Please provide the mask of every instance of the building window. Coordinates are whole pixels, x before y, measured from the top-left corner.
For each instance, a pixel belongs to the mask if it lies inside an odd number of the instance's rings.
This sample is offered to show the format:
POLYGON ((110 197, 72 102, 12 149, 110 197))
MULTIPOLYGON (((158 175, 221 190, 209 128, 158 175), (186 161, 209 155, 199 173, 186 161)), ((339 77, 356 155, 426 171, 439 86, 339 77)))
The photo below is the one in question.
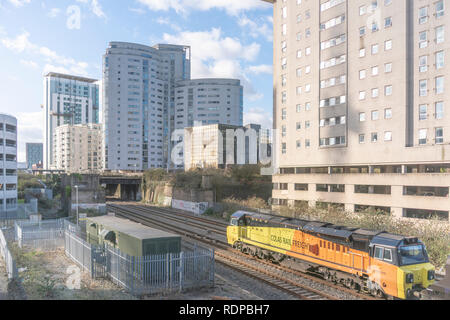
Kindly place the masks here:
POLYGON ((374 66, 373 68, 372 66, 372 76, 377 76, 379 72, 378 66, 374 66))
POLYGON ((374 55, 378 53, 379 49, 379 48, 378 44, 375 44, 373 45, 372 46, 371 52, 373 56, 374 55))
POLYGON ((372 118, 372 121, 376 121, 379 120, 379 113, 376 109, 374 112, 373 110, 371 114, 372 118))
POLYGON ((439 119, 443 119, 444 115, 444 102, 437 102, 435 105, 435 118, 439 120, 439 119))
POLYGON ((385 73, 389 73, 392 72, 392 63, 386 63, 385 66, 385 73))
POLYGON ((359 73, 359 79, 361 79, 361 80, 366 78, 366 70, 360 70, 359 73))
POLYGON ((419 145, 425 145, 427 142, 427 129, 423 129, 419 130, 419 145))
POLYGON ((385 109, 385 119, 392 119, 392 109, 388 108, 389 109, 385 109))
POLYGON ((366 92, 364 91, 360 91, 359 94, 359 100, 364 100, 365 98, 366 92))
POLYGON ((385 18, 385 28, 388 28, 392 26, 392 17, 387 17, 389 18, 385 18))
POLYGON ((307 184, 295 184, 295 191, 308 191, 309 187, 309 185, 307 184))
POLYGON ((365 143, 365 134, 360 134, 359 137, 359 143, 361 144, 365 143))
POLYGON ((371 142, 376 143, 378 140, 378 133, 372 133, 371 136, 371 142))
POLYGON ((427 84, 427 80, 420 80, 419 83, 419 95, 422 96, 427 96, 428 90, 427 84))
POLYGON ((428 20, 428 7, 423 7, 419 9, 419 24, 422 24, 427 22, 428 20))
POLYGON ((439 44, 444 42, 445 35, 445 31, 444 26, 440 26, 435 29, 436 35, 436 43, 439 44))
POLYGON ((444 91, 444 77, 442 76, 438 77, 437 76, 435 80, 436 84, 436 94, 442 94, 444 91))
POLYGON ((362 122, 366 121, 366 114, 364 113, 360 113, 359 116, 359 121, 362 122))
POLYGON ((391 50, 392 48, 392 40, 387 40, 384 44, 384 50, 387 51, 391 50))
POLYGON ((436 128, 435 131, 435 140, 436 144, 440 144, 444 143, 443 130, 443 128, 436 128))
POLYGON ((384 140, 387 141, 392 141, 392 132, 390 131, 386 131, 385 133, 384 140))
POLYGON ((374 88, 373 90, 372 88, 372 98, 377 98, 379 95, 379 90, 378 88, 374 88))
POLYGON ((419 59, 419 72, 427 72, 428 70, 428 56, 421 56, 419 59))
POLYGON ((428 106, 425 104, 419 106, 419 120, 427 120, 427 115, 428 117, 427 110, 428 106))
POLYGON ((385 86, 385 96, 391 96, 392 94, 392 85, 387 85, 389 86, 385 86))
POLYGON ((426 48, 428 45, 428 32, 426 31, 424 31, 419 33, 419 48, 426 48))
POLYGON ((436 68, 436 69, 440 69, 444 67, 444 63, 445 58, 444 51, 440 51, 435 54, 436 68))
POLYGON ((365 57, 365 51, 366 53, 365 48, 361 48, 363 49, 360 49, 359 56, 360 58, 365 57))
POLYGON ((435 3, 436 13, 436 18, 442 17, 444 14, 444 0, 441 0, 435 3))

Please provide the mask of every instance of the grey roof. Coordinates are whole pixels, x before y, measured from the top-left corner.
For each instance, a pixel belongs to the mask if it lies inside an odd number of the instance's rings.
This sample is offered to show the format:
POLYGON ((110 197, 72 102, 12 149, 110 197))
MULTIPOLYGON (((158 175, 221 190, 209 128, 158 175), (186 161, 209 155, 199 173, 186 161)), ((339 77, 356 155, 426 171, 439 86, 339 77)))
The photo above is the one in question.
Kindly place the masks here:
POLYGON ((180 236, 163 231, 151 228, 135 222, 125 219, 115 217, 111 216, 100 216, 102 217, 89 218, 87 219, 88 223, 96 223, 111 231, 117 231, 131 236, 141 240, 146 239, 169 238, 175 237, 179 238, 180 236))
POLYGON ((50 72, 46 74, 45 77, 61 78, 63 79, 79 81, 89 83, 94 83, 98 81, 99 80, 89 78, 72 75, 64 74, 54 72, 50 72))

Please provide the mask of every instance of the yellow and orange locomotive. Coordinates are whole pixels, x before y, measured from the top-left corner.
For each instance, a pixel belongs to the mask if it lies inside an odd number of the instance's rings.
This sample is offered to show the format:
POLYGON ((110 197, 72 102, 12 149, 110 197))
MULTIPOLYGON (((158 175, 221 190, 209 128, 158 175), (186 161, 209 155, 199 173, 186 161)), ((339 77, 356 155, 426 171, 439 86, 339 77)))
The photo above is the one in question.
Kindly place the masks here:
POLYGON ((251 254, 260 258, 279 263, 287 259, 292 260, 299 260, 309 270, 320 274, 326 279, 344 284, 349 287, 368 292, 375 296, 405 299, 420 295, 420 292, 432 285, 435 280, 435 268, 429 261, 425 245, 417 238, 400 236, 380 231, 352 228, 314 221, 302 220, 264 214, 238 211, 231 218, 231 224, 227 229, 227 236, 229 244, 245 253, 251 254))

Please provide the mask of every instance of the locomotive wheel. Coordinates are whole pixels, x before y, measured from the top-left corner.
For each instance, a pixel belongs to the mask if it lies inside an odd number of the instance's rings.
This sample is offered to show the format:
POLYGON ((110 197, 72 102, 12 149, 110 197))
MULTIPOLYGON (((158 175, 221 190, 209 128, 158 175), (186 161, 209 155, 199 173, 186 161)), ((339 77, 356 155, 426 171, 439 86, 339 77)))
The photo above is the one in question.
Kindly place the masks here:
POLYGON ((263 251, 261 250, 259 250, 257 256, 257 258, 263 260, 265 259, 265 255, 263 251))
POLYGON ((385 296, 382 290, 378 290, 377 293, 377 297, 382 298, 386 297, 385 296))
POLYGON ((351 279, 347 279, 344 281, 344 285, 348 288, 352 288, 353 284, 353 281, 351 279))

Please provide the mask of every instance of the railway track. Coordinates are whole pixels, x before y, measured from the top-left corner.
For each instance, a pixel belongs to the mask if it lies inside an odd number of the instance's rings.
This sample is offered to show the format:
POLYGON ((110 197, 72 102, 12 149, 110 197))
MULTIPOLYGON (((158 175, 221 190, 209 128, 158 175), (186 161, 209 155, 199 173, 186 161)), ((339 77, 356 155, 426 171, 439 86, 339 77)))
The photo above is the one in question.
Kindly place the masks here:
POLYGON ((319 284, 348 294, 353 297, 368 300, 378 300, 378 299, 352 290, 325 280, 282 265, 276 265, 267 261, 255 258, 231 249, 226 240, 226 228, 227 224, 209 219, 174 211, 168 209, 145 206, 135 204, 126 206, 114 204, 108 204, 108 210, 114 212, 119 216, 130 219, 145 225, 154 226, 182 235, 186 238, 206 244, 215 248, 216 261, 223 264, 248 276, 262 281, 299 299, 328 300, 334 300, 339 299, 334 296, 295 281, 296 278, 306 279, 312 283, 319 284), (164 220, 170 222, 170 224, 163 221, 164 220), (289 273, 289 277, 285 276, 289 273))

